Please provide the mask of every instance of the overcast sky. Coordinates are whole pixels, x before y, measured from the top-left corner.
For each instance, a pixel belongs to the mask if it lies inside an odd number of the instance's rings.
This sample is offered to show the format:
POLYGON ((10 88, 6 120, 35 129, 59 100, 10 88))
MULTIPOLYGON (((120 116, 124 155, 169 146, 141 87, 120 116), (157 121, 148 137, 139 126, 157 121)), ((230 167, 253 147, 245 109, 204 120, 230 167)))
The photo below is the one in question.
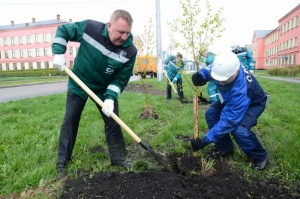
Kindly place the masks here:
MULTIPOLYGON (((130 12, 134 20, 132 32, 134 36, 143 34, 144 25, 152 18, 155 23, 156 17, 156 0, 0 0, 1 11, 0 14, 0 25, 9 25, 13 19, 14 24, 30 22, 34 18, 38 21, 55 19, 57 14, 61 15, 61 19, 77 21, 88 19, 92 19, 104 22, 108 21, 112 12, 117 9, 124 9, 130 12)), ((242 46, 246 44, 251 44, 254 30, 274 30, 278 25, 278 20, 299 4, 300 0, 210 0, 213 10, 217 10, 219 7, 223 7, 222 17, 226 18, 225 26, 226 30, 221 39, 216 40, 211 49, 225 48, 229 47, 232 43, 237 43, 242 46)), ((170 44, 169 38, 170 30, 165 20, 173 21, 172 20, 181 16, 181 12, 178 0, 160 0, 161 18, 162 50, 166 50, 170 44)), ((204 0, 202 0, 204 6, 204 0)))

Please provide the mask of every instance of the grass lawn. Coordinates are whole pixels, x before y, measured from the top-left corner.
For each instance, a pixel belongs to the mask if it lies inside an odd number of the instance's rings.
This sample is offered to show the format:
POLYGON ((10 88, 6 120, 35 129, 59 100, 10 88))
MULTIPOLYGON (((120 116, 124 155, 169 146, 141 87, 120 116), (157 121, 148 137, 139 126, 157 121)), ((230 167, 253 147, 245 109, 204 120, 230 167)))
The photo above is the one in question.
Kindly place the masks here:
MULTIPOLYGON (((59 131, 64 115, 66 94, 65 93, 1 103, 0 122, 0 198, 15 192, 21 192, 25 190, 46 187, 50 190, 54 190, 56 186, 56 173, 55 166, 56 162, 59 131)), ((233 169, 244 171, 244 176, 250 180, 254 178, 278 178, 281 185, 290 189, 295 189, 299 184, 300 162, 299 155, 300 147, 299 143, 300 137, 299 97, 300 89, 300 84, 289 83, 256 77, 270 97, 270 101, 265 111, 259 119, 258 124, 254 129, 258 136, 269 153, 270 164, 264 172, 253 171, 244 154, 239 149, 231 161, 233 169)), ((190 145, 178 140, 177 136, 188 136, 193 137, 193 104, 181 104, 173 93, 173 100, 167 101, 164 95, 148 95, 149 105, 154 108, 159 116, 158 120, 151 119, 143 120, 138 117, 145 108, 145 93, 130 93, 125 91, 119 98, 120 108, 120 118, 144 141, 160 154, 179 154, 191 149, 190 145)), ((104 125, 95 106, 89 99, 83 112, 76 144, 73 153, 73 160, 68 169, 69 173, 74 177, 79 176, 79 171, 86 170, 94 172, 123 172, 119 168, 111 167, 107 151, 107 147, 104 132, 104 125), (100 147, 105 148, 104 152, 94 153, 90 152, 100 147)), ((155 161, 142 158, 141 154, 144 152, 127 133, 123 131, 129 152, 127 157, 134 162, 144 162, 155 168, 161 167, 155 161)), ((199 136, 204 135, 208 129, 204 117, 205 105, 199 105, 199 136)), ((186 75, 183 79, 184 85, 184 94, 187 99, 192 99, 195 92, 189 83, 191 83, 190 75, 186 75)), ((156 78, 143 80, 157 90, 165 90, 166 82, 158 82, 156 78)), ((207 100, 206 85, 200 89, 207 100)), ((143 83, 140 80, 129 84, 143 83)), ((209 150, 208 146, 205 150, 209 150)))

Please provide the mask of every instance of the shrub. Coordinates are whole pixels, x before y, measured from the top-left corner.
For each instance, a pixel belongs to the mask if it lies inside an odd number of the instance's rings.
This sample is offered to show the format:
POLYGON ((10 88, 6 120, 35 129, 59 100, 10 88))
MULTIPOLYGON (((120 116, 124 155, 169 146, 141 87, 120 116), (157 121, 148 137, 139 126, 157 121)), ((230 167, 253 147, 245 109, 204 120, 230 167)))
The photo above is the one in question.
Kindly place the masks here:
POLYGON ((0 72, 0 77, 32 77, 49 76, 62 76, 66 75, 66 73, 59 70, 55 68, 50 68, 52 69, 37 69, 19 70, 1 71, 0 72))

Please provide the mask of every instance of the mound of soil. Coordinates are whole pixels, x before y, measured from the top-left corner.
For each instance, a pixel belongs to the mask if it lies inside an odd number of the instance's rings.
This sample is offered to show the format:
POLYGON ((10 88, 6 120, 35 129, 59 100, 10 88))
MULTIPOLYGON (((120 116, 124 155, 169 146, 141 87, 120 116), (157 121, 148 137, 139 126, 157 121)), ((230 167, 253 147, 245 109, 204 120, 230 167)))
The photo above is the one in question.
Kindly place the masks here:
POLYGON ((239 198, 266 198, 291 199, 292 197, 280 189, 276 184, 256 182, 255 184, 250 184, 243 179, 239 173, 231 170, 227 165, 226 161, 217 160, 214 168, 210 174, 201 174, 201 163, 199 159, 189 156, 172 156, 170 159, 173 165, 174 173, 163 171, 159 171, 151 170, 143 172, 111 173, 98 173, 92 176, 88 174, 77 179, 67 180, 62 194, 59 199, 83 198, 90 199, 98 198, 113 199, 125 198, 132 199, 151 199, 155 198, 164 199, 176 198, 181 199, 197 199, 202 198, 211 199, 222 198, 226 199, 239 198))

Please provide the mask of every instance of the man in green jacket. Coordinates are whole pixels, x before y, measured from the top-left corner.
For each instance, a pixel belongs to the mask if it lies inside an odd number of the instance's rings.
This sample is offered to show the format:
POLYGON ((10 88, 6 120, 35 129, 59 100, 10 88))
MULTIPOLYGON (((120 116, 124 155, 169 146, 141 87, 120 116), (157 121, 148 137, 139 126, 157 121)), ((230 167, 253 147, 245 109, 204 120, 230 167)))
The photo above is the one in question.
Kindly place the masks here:
MULTIPOLYGON (((54 57, 53 64, 64 70, 65 59, 64 55, 69 41, 79 42, 80 46, 76 58, 74 62, 73 73, 81 79, 104 103, 103 109, 95 103, 105 123, 105 130, 111 164, 126 167, 132 167, 132 163, 126 161, 126 153, 125 144, 121 128, 111 117, 112 111, 119 117, 118 97, 122 92, 130 79, 136 58, 137 50, 133 44, 133 38, 131 31, 133 20, 130 14, 124 10, 117 10, 112 13, 109 23, 104 23, 91 20, 86 20, 79 22, 65 24, 58 27, 52 46, 54 57)), ((58 161, 56 167, 58 174, 65 174, 66 167, 71 158, 77 135, 80 118, 89 95, 75 82, 69 77, 65 116, 60 131, 58 154, 58 161)))

